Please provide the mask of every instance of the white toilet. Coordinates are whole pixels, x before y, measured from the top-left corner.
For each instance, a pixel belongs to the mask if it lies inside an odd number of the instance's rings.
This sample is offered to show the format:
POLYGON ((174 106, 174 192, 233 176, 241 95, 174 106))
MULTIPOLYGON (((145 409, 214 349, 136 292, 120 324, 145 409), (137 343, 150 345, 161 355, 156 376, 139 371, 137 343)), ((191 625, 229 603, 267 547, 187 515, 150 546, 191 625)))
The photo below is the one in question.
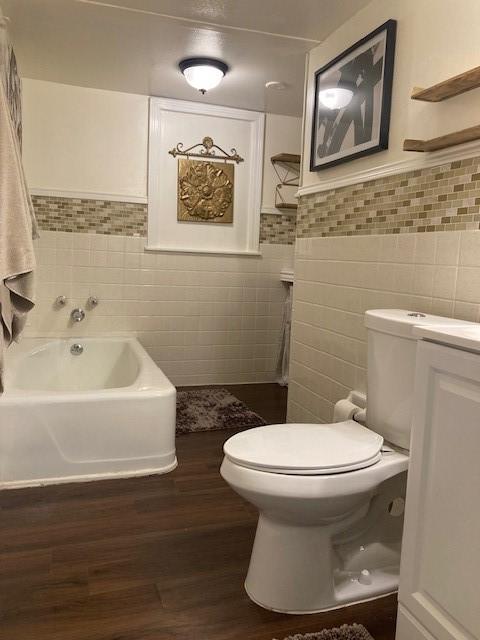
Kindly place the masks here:
POLYGON ((375 598, 397 590, 412 411, 416 349, 413 327, 420 324, 462 324, 451 319, 405 311, 386 309, 366 312, 365 321, 368 332, 368 358, 367 375, 368 399, 366 427, 353 420, 328 424, 284 424, 256 428, 234 435, 225 444, 221 474, 234 490, 259 509, 259 520, 245 587, 251 599, 263 607, 285 613, 315 613, 375 598))

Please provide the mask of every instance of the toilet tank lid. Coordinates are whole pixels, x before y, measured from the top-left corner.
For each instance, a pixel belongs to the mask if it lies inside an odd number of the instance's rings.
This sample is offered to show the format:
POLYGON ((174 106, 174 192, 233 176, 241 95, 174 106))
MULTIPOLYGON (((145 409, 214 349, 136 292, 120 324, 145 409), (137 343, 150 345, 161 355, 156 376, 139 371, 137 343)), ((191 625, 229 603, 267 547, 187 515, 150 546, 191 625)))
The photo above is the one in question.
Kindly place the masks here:
POLYGON ((457 326, 470 325, 473 323, 409 310, 393 309, 366 310, 364 323, 367 328, 397 336, 406 337, 416 341, 418 338, 414 333, 413 328, 419 326, 457 326))

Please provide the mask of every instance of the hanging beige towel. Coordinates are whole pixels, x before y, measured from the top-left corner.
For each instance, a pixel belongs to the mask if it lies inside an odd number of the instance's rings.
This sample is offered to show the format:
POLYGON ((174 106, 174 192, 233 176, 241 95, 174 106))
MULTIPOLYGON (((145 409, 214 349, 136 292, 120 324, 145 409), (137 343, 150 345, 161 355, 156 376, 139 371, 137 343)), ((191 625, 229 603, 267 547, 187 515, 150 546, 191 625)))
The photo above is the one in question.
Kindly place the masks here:
POLYGON ((0 321, 0 392, 3 392, 3 377, 4 351, 18 336, 26 323, 26 315, 34 305, 34 294, 33 271, 35 267, 35 260, 32 237, 35 232, 33 207, 28 193, 21 160, 18 142, 11 118, 3 84, 0 81, 0 321))
MULTIPOLYGON (((11 120, 12 125, 18 144, 15 149, 18 156, 23 179, 26 183, 23 167, 21 160, 22 126, 21 101, 21 84, 18 72, 15 54, 8 35, 6 19, 2 15, 0 7, 0 80, 3 84, 11 120)), ((38 237, 38 229, 33 207, 29 198, 29 206, 31 217, 33 237, 38 237)))

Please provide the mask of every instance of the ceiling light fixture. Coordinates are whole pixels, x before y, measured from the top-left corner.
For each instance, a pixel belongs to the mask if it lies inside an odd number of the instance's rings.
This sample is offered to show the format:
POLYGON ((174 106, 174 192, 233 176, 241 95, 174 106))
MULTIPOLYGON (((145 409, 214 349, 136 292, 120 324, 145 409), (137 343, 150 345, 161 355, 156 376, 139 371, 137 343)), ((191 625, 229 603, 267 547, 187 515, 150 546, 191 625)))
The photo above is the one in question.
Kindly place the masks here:
POLYGON ((344 87, 331 87, 319 91, 318 98, 323 106, 331 110, 345 108, 352 100, 354 93, 352 89, 344 87))
POLYGON ((182 60, 179 64, 180 70, 185 77, 189 85, 200 91, 203 95, 208 90, 215 88, 221 81, 229 69, 228 65, 222 61, 211 58, 190 58, 182 60))

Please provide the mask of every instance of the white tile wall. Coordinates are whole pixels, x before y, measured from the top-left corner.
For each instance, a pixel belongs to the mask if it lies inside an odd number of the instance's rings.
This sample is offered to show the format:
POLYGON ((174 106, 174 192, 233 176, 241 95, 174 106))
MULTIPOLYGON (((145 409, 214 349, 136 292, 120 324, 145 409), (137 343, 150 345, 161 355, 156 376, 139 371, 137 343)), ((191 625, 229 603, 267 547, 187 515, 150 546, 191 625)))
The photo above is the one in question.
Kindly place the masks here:
POLYGON ((363 326, 363 314, 369 308, 403 308, 480 322, 480 231, 421 233, 404 235, 340 237, 296 239, 294 302, 288 420, 326 422, 332 420, 333 404, 354 388, 365 391, 366 332, 363 326))
POLYGON ((29 319, 25 335, 74 336, 112 334, 135 334, 153 358, 176 385, 273 381, 276 376, 276 362, 285 289, 279 278, 280 270, 291 267, 293 260, 293 246, 261 244, 262 257, 224 256, 160 253, 144 252, 144 238, 53 232, 43 232, 37 243, 38 275, 37 304, 29 319), (89 295, 97 295, 101 302, 95 310, 87 311, 86 320, 73 326, 69 319, 70 311, 76 306, 84 307, 89 295), (53 303, 58 294, 68 296, 68 305, 62 309, 55 309, 53 303))

